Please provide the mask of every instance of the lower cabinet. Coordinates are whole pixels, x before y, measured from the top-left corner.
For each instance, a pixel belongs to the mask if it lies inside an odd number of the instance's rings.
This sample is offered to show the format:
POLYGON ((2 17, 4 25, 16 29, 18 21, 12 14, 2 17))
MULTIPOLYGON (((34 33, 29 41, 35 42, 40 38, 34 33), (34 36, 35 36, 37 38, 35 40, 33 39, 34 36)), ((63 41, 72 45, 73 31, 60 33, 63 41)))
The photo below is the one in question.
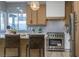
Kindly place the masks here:
POLYGON ((78 57, 79 57, 79 50, 78 52, 79 48, 79 23, 76 23, 75 28, 75 56, 78 57))
POLYGON ((53 52, 50 51, 46 52, 46 57, 70 57, 70 52, 69 51, 61 52, 53 52))

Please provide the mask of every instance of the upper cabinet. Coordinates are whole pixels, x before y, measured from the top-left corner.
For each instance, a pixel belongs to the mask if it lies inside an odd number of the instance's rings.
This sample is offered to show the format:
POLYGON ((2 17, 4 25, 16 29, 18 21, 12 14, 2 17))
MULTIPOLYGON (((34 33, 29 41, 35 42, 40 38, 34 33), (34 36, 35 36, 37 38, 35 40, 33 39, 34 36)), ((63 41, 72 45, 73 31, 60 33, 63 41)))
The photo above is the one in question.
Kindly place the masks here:
POLYGON ((46 6, 44 5, 40 5, 40 6, 39 10, 35 11, 32 10, 28 4, 27 9, 27 24, 30 25, 46 25, 46 6))
POLYGON ((45 5, 41 5, 38 11, 38 24, 45 25, 46 25, 46 6, 45 5))
POLYGON ((79 57, 79 50, 78 52, 79 48, 79 1, 74 1, 73 3, 73 7, 75 14, 75 56, 78 57, 79 57))
POLYGON ((65 4, 65 12, 66 10, 65 17, 65 25, 68 25, 70 17, 70 15, 73 11, 73 5, 72 1, 66 1, 65 4))
POLYGON ((76 23, 79 23, 79 1, 74 1, 73 4, 74 9, 73 7, 75 13, 76 19, 75 18, 76 23))
POLYGON ((46 15, 47 19, 64 19, 65 15, 65 2, 63 1, 54 1, 50 2, 52 1, 47 1, 46 4, 46 15))

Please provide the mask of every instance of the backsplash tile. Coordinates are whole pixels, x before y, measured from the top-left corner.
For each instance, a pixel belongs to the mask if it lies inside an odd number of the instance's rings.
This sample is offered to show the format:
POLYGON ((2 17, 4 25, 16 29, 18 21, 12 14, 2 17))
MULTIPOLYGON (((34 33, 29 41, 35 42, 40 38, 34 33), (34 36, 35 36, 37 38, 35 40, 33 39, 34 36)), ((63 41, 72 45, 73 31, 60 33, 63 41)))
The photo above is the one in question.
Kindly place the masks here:
POLYGON ((26 32, 33 33, 45 32, 43 33, 52 32, 64 32, 65 30, 65 25, 64 21, 60 20, 58 21, 48 21, 46 26, 41 26, 43 25, 39 26, 40 25, 36 26, 35 25, 33 26, 28 26, 28 31, 26 32), (41 28, 41 32, 40 30, 41 28))
POLYGON ((43 33, 45 28, 45 26, 41 26, 37 25, 39 26, 28 26, 28 32, 31 33, 43 33))
POLYGON ((65 26, 63 25, 65 25, 64 21, 60 20, 56 21, 49 21, 47 22, 47 26, 45 28, 45 32, 64 32, 65 28, 65 26))

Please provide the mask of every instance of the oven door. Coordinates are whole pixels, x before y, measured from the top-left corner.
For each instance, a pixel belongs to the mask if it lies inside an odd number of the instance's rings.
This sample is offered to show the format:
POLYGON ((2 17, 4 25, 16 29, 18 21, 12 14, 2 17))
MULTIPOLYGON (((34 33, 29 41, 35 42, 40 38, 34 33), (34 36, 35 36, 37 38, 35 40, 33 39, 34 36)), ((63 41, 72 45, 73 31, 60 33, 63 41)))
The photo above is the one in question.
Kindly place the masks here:
POLYGON ((57 47, 62 46, 62 40, 60 39, 49 39, 49 46, 53 46, 51 47, 56 46, 56 47, 59 46, 57 47))

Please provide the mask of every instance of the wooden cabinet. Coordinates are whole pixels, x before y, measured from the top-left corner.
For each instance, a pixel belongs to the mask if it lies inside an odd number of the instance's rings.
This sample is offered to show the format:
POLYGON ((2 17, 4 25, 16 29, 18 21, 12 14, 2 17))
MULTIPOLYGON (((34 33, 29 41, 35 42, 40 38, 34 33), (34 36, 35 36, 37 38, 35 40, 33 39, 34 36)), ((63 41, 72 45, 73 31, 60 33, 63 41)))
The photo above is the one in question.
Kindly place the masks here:
POLYGON ((65 52, 61 51, 63 52, 55 51, 57 52, 53 51, 46 51, 46 55, 44 56, 49 57, 70 57, 70 51, 63 51, 65 52))
POLYGON ((76 16, 76 20, 74 21, 79 22, 79 1, 75 1, 73 4, 74 8, 73 8, 76 16))
POLYGON ((46 8, 45 5, 41 5, 38 11, 38 24, 45 25, 46 23, 46 10, 45 12, 46 8))
POLYGON ((75 23, 75 56, 79 57, 79 50, 78 52, 79 48, 79 2, 78 1, 74 1, 73 3, 74 11, 76 16, 75 23))
POLYGON ((26 19, 27 23, 27 24, 31 24, 32 22, 32 12, 30 7, 29 6, 28 4, 27 6, 27 14, 26 12, 27 16, 27 21, 26 19))
POLYGON ((65 2, 63 1, 47 1, 46 4, 46 15, 47 19, 64 19, 65 15, 65 2))
POLYGON ((31 24, 35 25, 36 23, 37 25, 37 12, 35 11, 30 12, 32 13, 31 16, 31 24))
POLYGON ((79 57, 79 50, 78 52, 79 48, 79 24, 78 22, 75 26, 75 56, 79 57))
POLYGON ((40 5, 40 6, 39 10, 35 11, 32 10, 28 4, 27 9, 27 24, 30 25, 46 25, 46 19, 45 14, 46 10, 45 12, 46 8, 45 10, 45 5, 40 5))
POLYGON ((37 12, 36 11, 32 11, 30 7, 31 6, 27 6, 27 24, 30 25, 35 25, 36 23, 37 17, 36 19, 37 15, 37 12))
POLYGON ((72 2, 70 1, 66 1, 65 4, 65 12, 66 10, 65 17, 65 24, 67 25, 69 21, 70 17, 70 12, 71 14, 73 9, 72 6, 72 2))

